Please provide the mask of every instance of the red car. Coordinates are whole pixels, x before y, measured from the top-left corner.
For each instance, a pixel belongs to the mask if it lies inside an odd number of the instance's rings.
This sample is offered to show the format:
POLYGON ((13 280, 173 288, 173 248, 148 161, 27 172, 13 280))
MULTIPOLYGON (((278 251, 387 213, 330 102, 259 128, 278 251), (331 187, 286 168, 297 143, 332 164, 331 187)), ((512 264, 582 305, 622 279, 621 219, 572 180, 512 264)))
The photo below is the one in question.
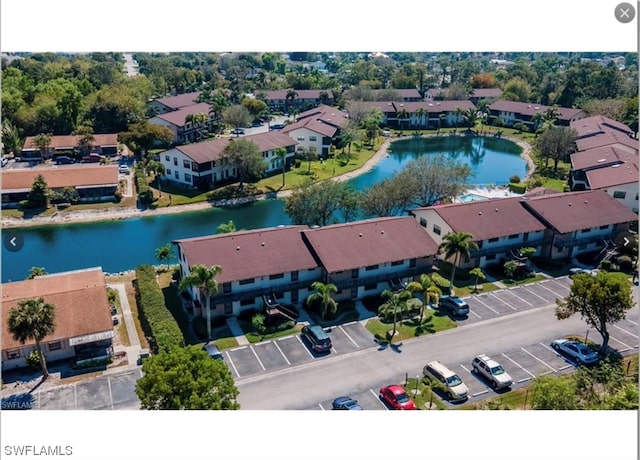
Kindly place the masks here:
POLYGON ((380 389, 380 399, 390 408, 394 410, 415 410, 417 409, 413 401, 409 397, 403 388, 398 385, 389 385, 391 386, 384 387, 380 389))

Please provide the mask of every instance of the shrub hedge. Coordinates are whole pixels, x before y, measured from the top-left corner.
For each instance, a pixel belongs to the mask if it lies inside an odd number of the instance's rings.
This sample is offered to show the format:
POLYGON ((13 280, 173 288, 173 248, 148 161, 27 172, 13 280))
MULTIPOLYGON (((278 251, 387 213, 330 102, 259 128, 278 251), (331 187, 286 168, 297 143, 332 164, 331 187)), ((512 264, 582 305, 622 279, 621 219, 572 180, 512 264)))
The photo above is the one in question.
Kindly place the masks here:
POLYGON ((143 168, 136 168, 135 175, 135 182, 138 196, 142 204, 148 205, 153 202, 153 193, 149 186, 147 178, 143 168))
POLYGON ((141 322, 146 334, 150 335, 149 340, 151 348, 157 351, 166 351, 175 346, 184 346, 185 344, 183 336, 177 322, 165 304, 163 293, 156 280, 156 276, 155 269, 150 265, 141 265, 136 268, 136 295, 140 312, 141 322))

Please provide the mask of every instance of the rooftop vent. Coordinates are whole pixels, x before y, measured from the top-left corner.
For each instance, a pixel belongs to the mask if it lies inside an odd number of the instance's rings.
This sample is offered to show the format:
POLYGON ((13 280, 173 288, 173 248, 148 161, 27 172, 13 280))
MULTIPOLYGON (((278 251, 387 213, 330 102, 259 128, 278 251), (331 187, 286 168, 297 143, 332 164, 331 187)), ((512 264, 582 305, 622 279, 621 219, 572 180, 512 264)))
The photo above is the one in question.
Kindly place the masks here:
POLYGON ((570 202, 569 201, 568 206, 572 206, 572 203, 570 202))
POLYGON ((359 233, 359 237, 362 237, 364 235, 361 233, 359 233))
POLYGON ((240 246, 237 246, 236 249, 236 251, 239 251, 240 250, 240 246))
POLYGON ((495 212, 498 212, 500 210, 497 208, 495 208, 495 212))
POLYGON ((482 212, 478 212, 478 215, 481 216, 482 214, 482 212))
POLYGON ((384 230, 381 230, 381 235, 384 235, 384 230))
POLYGON ((584 204, 588 204, 588 200, 584 200, 584 204))
POLYGON ((265 242, 262 242, 261 245, 263 248, 265 246, 265 242))

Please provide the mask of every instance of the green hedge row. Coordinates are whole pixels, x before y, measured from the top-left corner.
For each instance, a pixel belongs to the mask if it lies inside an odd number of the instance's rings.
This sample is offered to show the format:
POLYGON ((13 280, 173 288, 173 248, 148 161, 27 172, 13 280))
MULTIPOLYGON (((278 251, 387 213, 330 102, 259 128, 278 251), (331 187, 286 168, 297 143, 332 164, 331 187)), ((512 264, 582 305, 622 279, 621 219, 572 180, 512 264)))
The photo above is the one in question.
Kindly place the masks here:
POLYGON ((525 183, 510 183, 509 186, 510 191, 514 193, 521 194, 525 194, 526 190, 527 187, 525 183))
POLYGON ((149 265, 141 265, 136 268, 136 292, 143 328, 148 329, 147 333, 151 335, 148 338, 153 349, 159 351, 166 351, 175 346, 181 347, 185 345, 182 333, 175 319, 165 304, 164 296, 156 280, 156 276, 155 269, 149 265))
POLYGON ((137 192, 140 200, 143 204, 148 205, 153 202, 153 193, 149 186, 147 178, 143 168, 136 168, 135 175, 135 180, 137 192))

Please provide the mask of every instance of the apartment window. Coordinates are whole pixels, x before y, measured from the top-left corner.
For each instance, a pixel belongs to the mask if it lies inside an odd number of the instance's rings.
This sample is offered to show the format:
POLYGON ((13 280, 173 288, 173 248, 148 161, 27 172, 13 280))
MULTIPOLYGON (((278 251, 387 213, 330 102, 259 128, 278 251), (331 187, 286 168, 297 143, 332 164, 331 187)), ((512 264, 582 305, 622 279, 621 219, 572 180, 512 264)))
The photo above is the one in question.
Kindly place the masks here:
POLYGON ((299 299, 299 293, 297 289, 294 289, 291 293, 291 302, 294 303, 298 301, 299 299))
POLYGON ((269 276, 269 279, 272 280, 280 279, 284 278, 284 274, 282 273, 278 273, 280 274, 274 274, 269 276))
POLYGON ((227 282, 225 283, 223 283, 223 292, 224 294, 231 293, 232 289, 232 287, 231 283, 227 282))
POLYGON ((434 224, 433 228, 433 232, 438 235, 442 234, 441 233, 441 227, 437 225, 434 224))
POLYGON ((598 228, 601 230, 605 230, 609 228, 609 225, 603 225, 598 228))
POLYGON ((317 141, 317 137, 315 136, 310 136, 309 139, 310 142, 315 142, 317 141))
POLYGON ((403 265, 404 261, 393 261, 392 263, 391 261, 391 266, 396 266, 403 265))
POLYGON ((620 199, 625 199, 626 195, 626 192, 624 191, 614 191, 613 196, 613 198, 620 199))
POLYGON ((370 291, 378 289, 377 288, 377 284, 375 283, 371 284, 369 284, 364 286, 364 290, 366 291, 370 291))
POLYGON ((280 292, 275 294, 276 299, 283 300, 285 296, 284 292, 280 292))
POLYGON ((351 277, 352 279, 357 278, 358 278, 359 274, 359 269, 352 269, 351 277))
POLYGON ((60 350, 62 347, 61 341, 56 341, 58 342, 52 342, 48 344, 49 351, 53 351, 60 350))
POLYGON ((191 165, 191 162, 190 161, 185 159, 184 161, 183 159, 183 167, 187 169, 190 169, 191 165))
POLYGON ((421 217, 420 220, 420 224, 421 226, 426 228, 427 226, 427 220, 425 218, 421 217))
POLYGON ((352 298, 356 298, 358 293, 358 289, 357 287, 353 287, 352 289, 351 287, 350 297, 352 298))
POLYGON ((520 234, 511 234, 513 235, 509 235, 508 238, 509 239, 517 239, 519 235, 520 234))
POLYGON ((297 141, 304 141, 305 139, 306 138, 302 136, 298 136, 300 137, 297 137, 297 141))
POLYGON ((192 181, 192 176, 190 174, 186 174, 185 172, 185 182, 191 183, 192 181))
POLYGON ((582 228, 581 233, 587 233, 591 232, 591 228, 586 228, 588 229, 583 229, 582 228))
POLYGON ((165 161, 170 162, 170 158, 169 155, 165 155, 165 161))
POLYGON ((523 240, 524 242, 528 241, 529 235, 529 233, 524 233, 523 236, 523 240))
POLYGON ((173 163, 175 167, 176 166, 178 165, 178 160, 175 156, 173 159, 173 163))
POLYGON ((17 350, 8 350, 7 353, 7 359, 11 360, 20 358, 20 351, 16 349, 17 350))
POLYGON ((638 192, 635 197, 635 200, 638 201, 639 197, 639 196, 638 192))
POLYGON ((240 301, 240 305, 243 306, 253 305, 255 303, 255 299, 253 298, 248 298, 250 299, 245 299, 240 301))
POLYGON ((370 265, 365 268, 366 271, 370 271, 375 270, 379 268, 379 265, 370 265))
POLYGON ((166 172, 166 173, 169 177, 172 173, 170 169, 167 169, 166 172))
POLYGON ((298 281, 299 276, 299 272, 298 271, 294 271, 292 272, 291 273, 291 282, 298 281))
POLYGON ((483 245, 483 241, 481 240, 482 241, 478 241, 477 244, 479 250, 482 249, 483 245))
POLYGON ((179 180, 179 171, 177 170, 175 170, 174 173, 175 178, 178 180, 179 180))
POLYGON ((255 280, 254 278, 249 278, 247 279, 243 279, 239 281, 239 284, 242 285, 252 284, 256 281, 255 280))
POLYGON ((491 238, 487 241, 490 243, 498 242, 499 240, 499 238, 497 237, 495 238, 491 238))
POLYGON ((410 268, 412 268, 416 267, 416 259, 414 258, 412 259, 410 259, 409 264, 410 268))

